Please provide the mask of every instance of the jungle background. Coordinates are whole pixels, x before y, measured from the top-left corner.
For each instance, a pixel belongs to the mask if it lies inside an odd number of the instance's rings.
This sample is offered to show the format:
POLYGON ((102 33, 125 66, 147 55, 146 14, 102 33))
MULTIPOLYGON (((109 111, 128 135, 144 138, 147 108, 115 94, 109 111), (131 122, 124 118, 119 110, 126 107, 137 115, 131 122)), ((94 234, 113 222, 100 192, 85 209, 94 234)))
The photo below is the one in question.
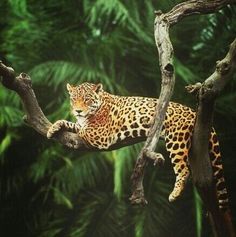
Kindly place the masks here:
MULTIPOLYGON (((168 196, 173 187, 175 177, 166 153, 166 162, 163 168, 157 168, 150 164, 147 168, 144 183, 148 205, 144 207, 132 206, 128 199, 131 193, 130 178, 141 144, 109 152, 86 153, 68 149, 41 136, 22 122, 23 109, 16 94, 0 86, 0 234, 5 237, 21 236, 28 237, 113 237, 117 236, 130 237, 146 237, 211 236, 204 208, 190 180, 182 197, 174 203, 168 203, 168 196)), ((66 83, 79 84, 85 81, 101 82, 107 91, 118 94, 157 97, 160 90, 160 76, 157 51, 153 35, 154 10, 160 9, 166 11, 181 1, 133 0, 45 0, 38 1, 27 0, 0 0, 0 58, 4 63, 13 67, 18 72, 27 72, 32 78, 34 88, 41 107, 52 122, 62 118, 72 120, 70 113, 69 99, 66 89, 66 83)), ((196 108, 196 99, 186 93, 184 87, 190 83, 204 80, 213 72, 216 60, 223 58, 236 34, 236 7, 227 7, 215 14, 188 17, 170 30, 175 52, 176 84, 173 100, 196 108)), ((235 224, 236 212, 236 191, 235 187, 236 165, 236 122, 236 75, 216 102, 214 125, 219 135, 224 162, 226 180, 231 201, 231 206, 235 224)), ((164 152, 162 142, 158 149, 164 152)))

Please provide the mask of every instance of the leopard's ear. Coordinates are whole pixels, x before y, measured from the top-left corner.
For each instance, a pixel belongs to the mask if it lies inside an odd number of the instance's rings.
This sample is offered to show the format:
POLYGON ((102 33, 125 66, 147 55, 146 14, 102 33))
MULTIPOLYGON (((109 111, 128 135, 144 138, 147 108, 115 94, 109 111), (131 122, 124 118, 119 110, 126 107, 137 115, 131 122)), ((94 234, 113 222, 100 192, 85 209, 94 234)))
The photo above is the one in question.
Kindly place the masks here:
POLYGON ((67 87, 68 92, 71 93, 73 89, 73 86, 68 83, 67 83, 66 87, 67 87))
POLYGON ((96 85, 95 88, 95 92, 98 93, 103 91, 103 85, 100 83, 96 85))

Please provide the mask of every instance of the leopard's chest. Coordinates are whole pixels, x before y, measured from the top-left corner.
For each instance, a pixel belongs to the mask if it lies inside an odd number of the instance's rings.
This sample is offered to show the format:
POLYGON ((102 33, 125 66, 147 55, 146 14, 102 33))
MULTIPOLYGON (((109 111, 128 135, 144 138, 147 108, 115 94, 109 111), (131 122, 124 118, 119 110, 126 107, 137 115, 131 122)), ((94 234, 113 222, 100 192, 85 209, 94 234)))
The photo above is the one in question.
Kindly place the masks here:
POLYGON ((86 126, 87 120, 85 117, 77 117, 77 119, 76 124, 80 126, 78 127, 84 128, 82 127, 86 126))

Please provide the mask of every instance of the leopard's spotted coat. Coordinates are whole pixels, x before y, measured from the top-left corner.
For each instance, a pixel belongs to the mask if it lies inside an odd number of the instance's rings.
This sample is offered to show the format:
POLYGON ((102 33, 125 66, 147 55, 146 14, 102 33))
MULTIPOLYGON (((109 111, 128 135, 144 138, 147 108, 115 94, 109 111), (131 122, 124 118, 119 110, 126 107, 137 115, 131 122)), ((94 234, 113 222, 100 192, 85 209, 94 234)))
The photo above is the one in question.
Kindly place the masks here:
MULTIPOLYGON (((156 104, 158 103, 158 99, 154 98, 117 96, 108 93, 103 90, 101 84, 96 85, 91 83, 84 83, 78 86, 66 85, 70 95, 70 99, 73 113, 77 119, 76 123, 69 122, 64 120, 60 120, 53 124, 48 133, 48 139, 52 137, 62 128, 78 133, 81 138, 90 146, 103 150, 107 150, 118 144, 124 143, 128 140, 142 141, 146 139, 150 127, 154 116, 156 104)), ((170 102, 167 111, 162 133, 166 143, 166 148, 170 155, 176 177, 176 181, 172 192, 169 197, 169 200, 172 201, 179 197, 183 190, 187 179, 189 175, 188 160, 189 151, 191 146, 191 138, 193 130, 196 113, 190 108, 177 103, 170 102)), ((209 142, 209 150, 214 176, 216 183, 219 206, 223 209, 227 207, 228 203, 227 190, 226 190, 218 139, 213 128, 212 130, 209 142)))

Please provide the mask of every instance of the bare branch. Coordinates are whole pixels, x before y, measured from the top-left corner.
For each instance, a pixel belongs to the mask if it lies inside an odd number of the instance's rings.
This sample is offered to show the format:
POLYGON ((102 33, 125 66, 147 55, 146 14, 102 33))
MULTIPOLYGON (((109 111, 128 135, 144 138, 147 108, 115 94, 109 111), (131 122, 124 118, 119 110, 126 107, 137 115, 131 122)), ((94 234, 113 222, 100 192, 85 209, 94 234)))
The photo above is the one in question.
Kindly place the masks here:
MULTIPOLYGON (((193 182, 196 186, 203 199, 205 204, 212 215, 213 222, 219 236, 225 236, 228 230, 224 229, 225 224, 221 224, 225 221, 229 225, 228 221, 223 220, 219 211, 215 185, 213 180, 213 176, 211 166, 209 155, 209 138, 212 127, 215 99, 232 77, 230 76, 236 66, 236 38, 232 43, 228 52, 224 59, 217 61, 215 72, 209 77, 199 87, 199 84, 193 86, 198 92, 198 101, 197 116, 193 133, 191 155, 189 159, 192 174, 193 182)), ((228 228, 229 232, 227 236, 234 236, 232 231, 233 227, 230 225, 228 228)), ((228 219, 228 213, 226 213, 226 218, 228 219)), ((189 92, 195 91, 193 90, 189 92)))
POLYGON ((229 4, 231 4, 236 3, 236 0, 207 0, 209 1, 203 0, 191 0, 176 5, 176 6, 172 8, 172 10, 167 13, 166 16, 170 25, 176 24, 179 21, 185 17, 191 15, 202 14, 206 14, 213 13, 229 4))
POLYGON ((164 14, 156 15, 155 24, 155 35, 156 45, 158 49, 159 55, 159 61, 161 72, 162 80, 160 97, 156 109, 156 114, 154 119, 154 123, 150 131, 149 135, 143 148, 139 155, 133 172, 132 179, 133 191, 132 195, 130 199, 132 203, 147 203, 144 197, 144 192, 142 183, 144 174, 144 167, 147 165, 146 152, 143 151, 154 152, 161 133, 163 123, 168 105, 173 92, 175 81, 173 61, 173 48, 169 36, 169 26, 168 22, 164 19, 164 14))

